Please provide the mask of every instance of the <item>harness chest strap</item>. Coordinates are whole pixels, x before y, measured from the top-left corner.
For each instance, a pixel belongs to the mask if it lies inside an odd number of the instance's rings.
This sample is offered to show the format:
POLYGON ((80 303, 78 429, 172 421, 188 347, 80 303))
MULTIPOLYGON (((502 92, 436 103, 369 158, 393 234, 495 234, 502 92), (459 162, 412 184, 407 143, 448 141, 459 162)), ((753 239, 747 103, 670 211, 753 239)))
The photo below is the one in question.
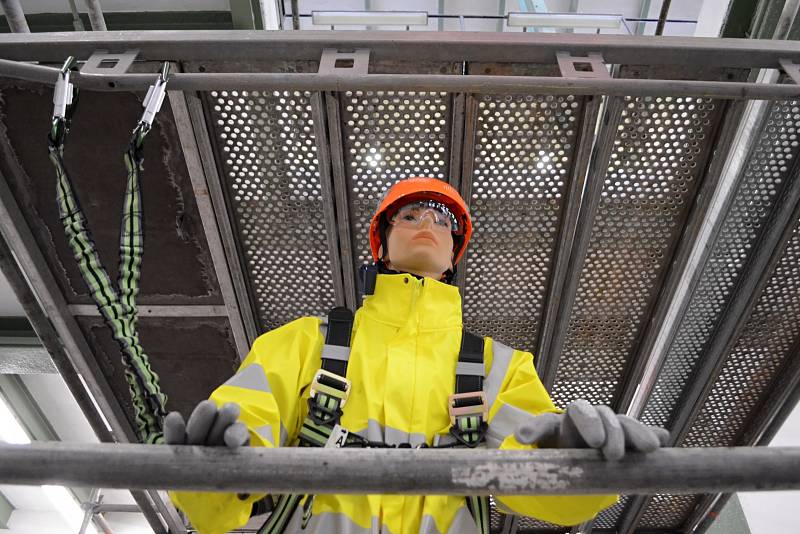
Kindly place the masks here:
MULTIPOLYGON (((340 420, 351 389, 351 383, 346 377, 353 320, 353 313, 345 307, 336 307, 329 312, 327 333, 321 357, 322 365, 312 382, 307 415, 300 430, 299 440, 302 447, 326 447, 335 431, 339 437, 347 435, 346 440, 338 439, 339 446, 355 444, 363 446, 387 446, 383 444, 373 444, 354 434, 338 433, 340 420)), ((448 399, 448 408, 451 420, 450 434, 455 438, 455 444, 445 446, 459 446, 476 447, 484 442, 488 415, 487 399, 482 389, 485 373, 483 359, 484 339, 464 330, 456 369, 455 392, 448 399)), ((277 534, 283 532, 298 505, 303 504, 303 527, 310 518, 314 496, 282 495, 275 507, 273 512, 258 534, 277 534)), ((466 500, 480 533, 489 534, 489 511, 488 496, 469 496, 466 500)))

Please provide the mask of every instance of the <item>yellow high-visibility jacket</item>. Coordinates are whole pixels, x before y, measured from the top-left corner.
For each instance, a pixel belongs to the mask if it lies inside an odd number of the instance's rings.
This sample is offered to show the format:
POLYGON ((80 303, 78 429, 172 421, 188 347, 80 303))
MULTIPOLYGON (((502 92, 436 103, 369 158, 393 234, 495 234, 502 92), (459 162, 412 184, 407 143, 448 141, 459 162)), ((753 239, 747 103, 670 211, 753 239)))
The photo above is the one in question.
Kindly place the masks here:
MULTIPOLYGON (((340 424, 370 440, 390 443, 433 444, 447 435, 450 425, 447 398, 453 393, 462 332, 461 299, 457 288, 429 278, 420 279, 408 274, 378 275, 374 294, 367 297, 355 315, 347 375, 353 385, 340 424)), ((241 406, 240 420, 249 427, 252 446, 270 447, 294 445, 306 414, 310 383, 320 366, 326 320, 315 317, 303 317, 258 337, 236 375, 212 393, 211 398, 219 405, 234 401, 241 406)), ((311 534, 352 533, 397 534, 436 533, 471 534, 478 530, 462 496, 317 495, 313 503, 311 520, 303 532, 311 534)), ((538 414, 557 411, 535 372, 531 353, 514 350, 486 337, 484 355, 486 374, 483 387, 490 406, 486 445, 502 449, 530 449, 535 447, 518 443, 513 435, 517 425, 538 414)), ((171 492, 172 499, 202 534, 221 534, 247 523, 253 502, 264 496, 255 494, 243 501, 236 494, 171 492)), ((505 496, 495 498, 501 509, 566 526, 586 521, 617 501, 617 496, 505 496)), ((301 506, 297 509, 285 532, 300 532, 301 506)))

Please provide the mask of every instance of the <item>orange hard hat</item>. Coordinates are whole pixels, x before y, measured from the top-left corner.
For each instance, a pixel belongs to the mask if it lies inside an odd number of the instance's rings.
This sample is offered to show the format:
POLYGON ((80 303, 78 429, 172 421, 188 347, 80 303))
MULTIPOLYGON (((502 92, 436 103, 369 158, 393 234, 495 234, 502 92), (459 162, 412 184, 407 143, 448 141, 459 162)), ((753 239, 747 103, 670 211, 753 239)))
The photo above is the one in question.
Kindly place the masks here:
POLYGON ((385 214, 387 220, 398 209, 407 204, 416 200, 433 200, 444 204, 456 218, 459 224, 464 230, 462 236, 454 236, 454 252, 453 265, 457 263, 463 254, 472 234, 472 222, 465 202, 456 189, 442 180, 426 177, 412 177, 397 182, 385 193, 378 207, 371 220, 369 232, 371 251, 375 262, 379 261, 379 249, 381 245, 381 219, 385 214))

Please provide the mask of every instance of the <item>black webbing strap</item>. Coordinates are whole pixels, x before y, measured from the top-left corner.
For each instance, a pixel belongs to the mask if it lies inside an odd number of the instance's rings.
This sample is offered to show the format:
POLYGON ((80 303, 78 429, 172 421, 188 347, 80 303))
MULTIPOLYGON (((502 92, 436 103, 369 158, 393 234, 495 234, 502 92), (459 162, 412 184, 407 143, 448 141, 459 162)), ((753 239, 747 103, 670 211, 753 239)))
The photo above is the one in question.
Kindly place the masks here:
MULTIPOLYGON (((350 344, 350 340, 354 318, 352 311, 345 307, 335 307, 329 311, 327 333, 325 341, 325 345, 330 345, 349 348, 350 344)), ((347 363, 346 359, 328 359, 323 349, 322 358, 322 368, 341 377, 346 377, 347 363)))
MULTIPOLYGON (((353 321, 353 312, 345 307, 335 307, 329 311, 325 345, 330 347, 323 347, 321 368, 324 370, 344 378, 346 374, 353 321), (340 348, 348 350, 338 350, 334 353, 328 350, 340 348)), ((300 430, 300 447, 323 447, 334 427, 338 423, 341 414, 340 399, 318 392, 315 397, 308 400, 308 413, 300 430)), ((282 534, 298 506, 303 505, 303 529, 310 519, 313 502, 313 495, 286 495, 281 495, 270 516, 259 530, 257 534, 282 534)), ((320 383, 332 387, 338 387, 328 377, 319 376, 320 383)))
MULTIPOLYGON (((484 342, 483 338, 463 330, 462 337, 461 347, 458 359, 458 364, 478 364, 482 369, 483 363, 483 356, 484 342)), ((481 391, 484 377, 483 374, 459 374, 457 367, 455 390, 456 393, 463 393, 481 391)))

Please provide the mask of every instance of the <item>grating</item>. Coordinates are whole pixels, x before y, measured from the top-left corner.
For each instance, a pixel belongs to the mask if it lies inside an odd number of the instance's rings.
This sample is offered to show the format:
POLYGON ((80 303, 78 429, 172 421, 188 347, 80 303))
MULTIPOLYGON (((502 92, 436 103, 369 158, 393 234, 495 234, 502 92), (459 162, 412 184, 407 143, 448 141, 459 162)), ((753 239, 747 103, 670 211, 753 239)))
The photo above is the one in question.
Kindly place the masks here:
POLYGON ((553 390, 553 398, 557 405, 563 406, 575 399, 584 398, 595 404, 611 404, 620 386, 624 372, 636 348, 636 341, 658 294, 660 283, 668 267, 690 207, 710 149, 721 109, 713 100, 691 97, 626 97, 604 180, 603 188, 575 298, 553 390))
POLYGON ((642 415, 642 420, 649 424, 666 426, 677 406, 685 387, 691 384, 690 378, 742 272, 779 191, 786 179, 797 150, 796 136, 800 117, 800 107, 794 102, 776 102, 769 114, 763 131, 745 168, 743 178, 710 257, 665 360, 664 365, 642 415))
POLYGON ((617 528, 618 521, 625 510, 631 498, 630 496, 622 495, 618 503, 598 514, 593 523, 593 529, 608 529, 612 530, 617 528))
POLYGON ((685 520, 693 509, 696 503, 696 497, 692 495, 675 495, 657 494, 652 497, 637 527, 641 529, 653 528, 654 529, 679 529, 684 524, 685 520))
POLYGON ((239 229, 240 245, 243 252, 262 328, 270 330, 302 315, 322 315, 334 305, 334 293, 325 221, 323 215, 323 199, 320 181, 309 92, 289 91, 260 92, 254 91, 215 91, 210 93, 210 108, 224 171, 224 183, 239 229))
POLYGON ((517 348, 533 352, 537 340, 542 311, 551 271, 558 230, 576 148, 575 144, 584 101, 583 97, 543 95, 505 96, 483 95, 478 97, 470 207, 475 229, 468 256, 464 296, 464 321, 472 331, 493 337, 517 348))
POLYGON ((800 324, 796 321, 800 314, 800 231, 796 226, 788 247, 772 275, 733 350, 727 358, 719 377, 682 445, 688 447, 711 446, 736 446, 738 436, 761 399, 769 393, 768 389, 782 365, 793 356, 792 350, 800 340, 800 324))
POLYGON ((427 176, 445 180, 449 177, 450 123, 451 96, 446 93, 349 91, 340 95, 346 172, 348 179, 355 267, 372 262, 368 236, 369 222, 383 193, 397 180, 414 176, 427 176))

